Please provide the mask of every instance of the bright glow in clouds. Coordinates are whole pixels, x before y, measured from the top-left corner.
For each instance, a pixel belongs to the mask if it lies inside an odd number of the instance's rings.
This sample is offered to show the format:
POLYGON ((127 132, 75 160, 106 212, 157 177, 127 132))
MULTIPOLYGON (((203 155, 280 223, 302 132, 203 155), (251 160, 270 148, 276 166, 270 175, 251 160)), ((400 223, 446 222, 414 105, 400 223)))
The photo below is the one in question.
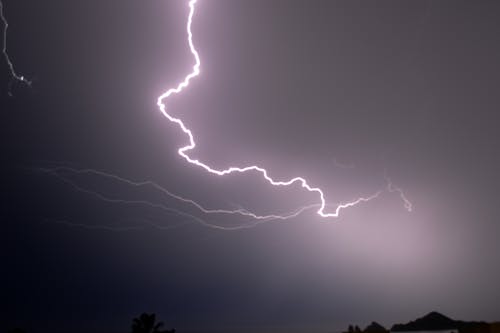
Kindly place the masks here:
MULTIPOLYGON (((241 173, 252 171, 259 172, 272 186, 289 186, 296 183, 300 184, 302 188, 317 195, 319 208, 316 213, 322 217, 338 217, 342 209, 355 206, 360 203, 369 201, 379 196, 382 191, 378 191, 374 194, 365 198, 361 197, 349 202, 340 204, 331 212, 325 212, 326 203, 323 191, 320 188, 312 186, 302 177, 296 177, 289 180, 276 180, 269 176, 269 172, 265 168, 255 165, 240 167, 233 166, 219 171, 196 159, 191 158, 187 153, 195 148, 196 144, 192 132, 185 125, 180 118, 177 118, 168 113, 166 109, 166 102, 169 97, 182 91, 189 86, 191 80, 200 74, 200 69, 201 63, 199 54, 193 43, 192 24, 196 4, 198 0, 189 0, 189 13, 186 27, 187 31, 189 48, 195 60, 192 72, 187 75, 177 86, 169 89, 158 97, 157 104, 160 110, 165 117, 172 122, 177 124, 181 129, 189 138, 189 144, 183 147, 179 148, 178 153, 188 162, 202 168, 208 172, 215 175, 221 176, 236 172, 241 173)), ((387 189, 391 192, 397 191, 403 199, 407 210, 411 212, 411 205, 406 199, 400 189, 395 187, 389 180, 387 189)))
MULTIPOLYGON (((8 22, 4 14, 3 9, 3 3, 4 2, 0 1, 0 17, 4 25, 3 36, 3 41, 2 52, 9 68, 12 79, 16 80, 29 86, 31 86, 32 82, 31 81, 27 79, 22 75, 17 74, 14 68, 14 66, 8 54, 7 49, 7 38, 8 22)), ((9 95, 12 95, 10 89, 9 91, 9 95)))

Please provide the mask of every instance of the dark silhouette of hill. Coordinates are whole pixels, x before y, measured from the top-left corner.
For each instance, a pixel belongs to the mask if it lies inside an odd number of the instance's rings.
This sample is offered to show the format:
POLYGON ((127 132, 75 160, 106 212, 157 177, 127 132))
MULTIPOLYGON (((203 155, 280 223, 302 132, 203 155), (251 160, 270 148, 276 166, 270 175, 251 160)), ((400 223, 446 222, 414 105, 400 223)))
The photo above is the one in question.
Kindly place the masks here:
POLYGON ((390 332, 381 325, 376 322, 373 322, 369 325, 362 331, 360 329, 356 324, 356 326, 350 325, 349 326, 347 331, 342 333, 386 333, 390 332))
POLYGON ((430 313, 421 318, 409 322, 405 324, 394 324, 391 329, 391 331, 415 331, 434 330, 438 330, 457 329, 456 321, 445 316, 437 312, 430 312, 430 313))
POLYGON ((434 311, 426 315, 413 321, 411 321, 405 324, 396 324, 392 326, 391 331, 397 332, 400 331, 423 331, 446 330, 458 330, 463 333, 470 332, 482 332, 488 329, 487 328, 488 324, 484 322, 469 322, 457 320, 454 320, 434 311))
POLYGON ((363 332, 368 333, 387 333, 388 331, 381 325, 376 322, 372 322, 371 324, 366 327, 363 331, 363 332))

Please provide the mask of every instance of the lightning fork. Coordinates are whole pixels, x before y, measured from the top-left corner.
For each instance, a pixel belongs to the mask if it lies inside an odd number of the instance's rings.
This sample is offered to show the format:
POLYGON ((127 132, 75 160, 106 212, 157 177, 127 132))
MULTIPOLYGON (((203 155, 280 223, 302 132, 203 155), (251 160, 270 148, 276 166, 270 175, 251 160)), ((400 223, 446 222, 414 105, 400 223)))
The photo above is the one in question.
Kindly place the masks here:
POLYGON ((377 197, 380 193, 379 191, 374 195, 367 198, 359 198, 350 202, 337 205, 333 212, 329 213, 325 212, 326 202, 323 191, 320 188, 311 186, 303 177, 296 177, 289 180, 276 180, 271 177, 266 169, 256 165, 244 167, 237 167, 233 166, 226 169, 218 170, 196 159, 191 158, 187 153, 196 147, 194 137, 190 129, 188 129, 181 119, 173 116, 166 111, 166 100, 175 94, 178 94, 188 87, 191 80, 200 74, 201 60, 198 52, 193 43, 192 24, 196 4, 198 0, 189 0, 189 11, 186 28, 188 37, 187 40, 191 54, 194 56, 195 63, 191 72, 175 87, 170 88, 158 97, 157 101, 157 105, 162 114, 170 121, 178 125, 182 131, 186 134, 189 140, 189 144, 178 149, 178 154, 191 164, 202 168, 209 173, 221 176, 233 173, 243 173, 251 171, 259 173, 273 186, 289 186, 297 183, 307 191, 315 193, 319 198, 317 214, 323 217, 338 217, 342 209, 354 206, 360 203, 368 201, 377 197))

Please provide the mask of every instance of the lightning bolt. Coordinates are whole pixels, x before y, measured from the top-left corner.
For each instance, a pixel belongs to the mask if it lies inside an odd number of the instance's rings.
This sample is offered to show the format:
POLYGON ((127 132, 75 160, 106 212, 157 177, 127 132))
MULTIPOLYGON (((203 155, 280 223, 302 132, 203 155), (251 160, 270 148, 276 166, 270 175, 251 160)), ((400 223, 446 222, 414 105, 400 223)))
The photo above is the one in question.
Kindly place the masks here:
MULTIPOLYGON (((306 211, 317 207, 317 203, 297 208, 290 212, 283 214, 279 214, 257 215, 243 208, 240 208, 235 210, 211 209, 205 207, 195 201, 173 193, 156 183, 150 180, 140 181, 135 181, 121 177, 120 176, 93 169, 79 169, 67 166, 58 166, 51 168, 35 168, 34 171, 41 172, 55 177, 79 192, 96 197, 96 198, 105 202, 130 205, 141 205, 179 215, 195 221, 204 226, 217 229, 228 230, 235 230, 251 228, 263 223, 278 220, 287 220, 297 216, 306 211), (75 181, 69 178, 66 174, 79 175, 90 175, 105 178, 134 187, 149 187, 154 189, 166 196, 190 205, 204 214, 233 215, 239 215, 251 219, 252 223, 234 226, 222 226, 210 223, 196 216, 177 209, 172 208, 163 204, 152 202, 145 200, 135 200, 115 198, 93 190, 91 190, 80 185, 75 181)), ((363 200, 370 200, 367 197, 363 200)))
MULTIPOLYGON (((228 210, 207 208, 195 201, 173 193, 152 180, 135 181, 121 176, 90 168, 82 169, 62 164, 52 167, 45 167, 27 168, 30 170, 43 173, 57 178, 77 191, 94 197, 107 203, 129 205, 135 206, 139 205, 161 210, 168 214, 175 214, 209 228, 228 231, 253 228, 261 224, 276 221, 284 221, 298 216, 307 211, 318 208, 319 204, 311 204, 299 207, 287 213, 279 214, 258 215, 236 205, 239 209, 228 210), (123 199, 111 196, 85 187, 72 178, 80 175, 98 177, 136 188, 150 188, 157 191, 165 197, 187 204, 201 213, 208 215, 239 215, 251 221, 240 224, 228 226, 209 222, 197 216, 179 209, 172 208, 164 204, 143 199, 123 199)), ((412 211, 412 205, 400 188, 394 185, 384 169, 384 178, 387 185, 370 196, 359 198, 351 202, 340 204, 336 207, 347 208, 362 202, 367 202, 380 196, 384 192, 398 192, 408 211, 412 211)), ((46 220, 59 224, 76 227, 114 231, 130 231, 144 228, 141 227, 121 227, 105 225, 90 225, 58 220, 46 220)), ((177 225, 162 226, 144 219, 140 219, 153 227, 164 230, 177 228, 189 224, 185 222, 177 225)))
POLYGON ((159 96, 157 100, 157 105, 162 114, 171 122, 176 123, 187 136, 189 140, 188 144, 178 149, 178 154, 182 157, 189 163, 201 168, 210 173, 215 175, 222 176, 234 173, 256 172, 261 174, 270 185, 277 186, 289 186, 297 183, 306 190, 317 195, 319 209, 315 212, 322 217, 338 217, 342 209, 352 207, 361 203, 369 201, 379 196, 380 190, 370 197, 364 198, 359 198, 350 202, 338 204, 332 212, 326 212, 326 201, 323 191, 318 187, 311 186, 303 177, 297 177, 287 180, 276 180, 271 177, 265 168, 255 165, 240 167, 232 166, 226 169, 218 170, 196 159, 191 158, 187 153, 197 147, 192 132, 183 122, 180 118, 177 118, 168 113, 166 107, 166 101, 175 94, 178 94, 188 87, 191 80, 200 75, 201 60, 198 52, 194 45, 193 41, 192 24, 197 0, 189 0, 189 11, 186 28, 187 32, 189 49, 194 58, 195 63, 191 72, 175 87, 169 89, 159 96))
MULTIPOLYGON (((0 17, 4 25, 3 35, 3 39, 2 52, 9 69, 11 76, 11 78, 19 82, 26 84, 27 86, 31 86, 32 82, 23 76, 18 74, 15 70, 13 63, 10 58, 7 51, 7 33, 9 25, 7 20, 4 14, 4 6, 2 1, 0 1, 0 17)), ((9 85, 9 92, 7 93, 12 97, 11 86, 12 81, 9 85)))
MULTIPOLYGON (((180 118, 176 118, 167 112, 166 103, 169 98, 180 93, 189 86, 190 81, 200 74, 201 63, 199 54, 193 43, 192 24, 197 0, 188 0, 189 10, 186 28, 187 32, 189 49, 195 60, 192 70, 178 85, 169 89, 159 96, 157 100, 157 105, 162 114, 171 122, 177 124, 188 138, 188 144, 178 149, 178 154, 189 163, 203 169, 213 175, 222 176, 234 173, 243 173, 252 172, 260 174, 270 185, 284 187, 298 184, 307 191, 317 196, 316 203, 305 205, 287 213, 279 214, 256 214, 244 208, 230 209, 216 209, 208 208, 193 200, 171 192, 151 180, 139 181, 130 180, 116 175, 93 169, 79 169, 68 166, 58 166, 50 168, 38 168, 37 171, 43 172, 58 178, 76 190, 95 197, 103 201, 116 204, 141 205, 179 215, 195 221, 202 225, 212 228, 224 230, 235 230, 251 228, 263 223, 274 221, 284 221, 295 217, 307 211, 314 209, 319 216, 325 218, 338 217, 342 210, 376 199, 384 192, 397 192, 403 201, 405 207, 409 212, 413 209, 412 205, 400 188, 395 186, 385 171, 386 186, 366 197, 359 197, 351 201, 334 204, 327 204, 322 190, 318 187, 311 186, 305 178, 297 177, 287 180, 277 180, 271 177, 265 168, 255 165, 243 167, 232 166, 226 169, 219 170, 189 156, 188 152, 196 148, 196 145, 193 134, 187 127, 180 118), (78 175, 85 174, 107 178, 134 187, 150 187, 168 197, 189 205, 204 214, 237 215, 250 219, 252 222, 233 226, 225 226, 209 223, 195 215, 157 203, 145 200, 133 200, 111 197, 104 194, 84 187, 68 177, 68 174, 78 175)), ((0 0, 0 13, 5 26, 3 52, 14 79, 30 85, 30 81, 16 73, 7 53, 6 42, 7 22, 3 14, 3 4, 0 0)), ((100 226, 90 226, 90 229, 133 230, 137 227, 124 227, 100 226)), ((58 222, 70 226, 84 227, 85 225, 63 221, 58 222)), ((147 222, 155 227, 164 228, 151 223, 147 222)))

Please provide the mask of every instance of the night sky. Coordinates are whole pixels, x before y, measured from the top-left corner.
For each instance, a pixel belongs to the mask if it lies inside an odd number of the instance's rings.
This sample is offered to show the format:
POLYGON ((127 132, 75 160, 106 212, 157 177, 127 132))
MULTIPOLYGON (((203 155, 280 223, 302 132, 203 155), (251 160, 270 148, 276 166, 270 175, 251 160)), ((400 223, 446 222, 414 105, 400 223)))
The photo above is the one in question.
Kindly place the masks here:
POLYGON ((283 214, 317 202, 317 196, 297 187, 273 188, 255 173, 217 177, 189 164, 176 153, 188 138, 159 112, 155 99, 190 73, 194 62, 186 41, 187 0, 44 0, 4 0, 4 14, 9 22, 7 50, 17 72, 34 81, 31 87, 12 79, 5 57, 0 61, 1 187, 0 208, 2 266, 0 300, 0 330, 22 327, 29 332, 129 333, 132 318, 143 312, 155 312, 160 320, 181 333, 230 333, 338 332, 351 323, 364 327, 373 319, 387 326, 412 319, 434 310, 460 320, 499 320, 500 278, 500 131, 500 1, 412 1, 198 0, 193 25, 194 42, 201 56, 201 73, 184 92, 169 100, 167 108, 192 130, 198 145, 190 155, 218 169, 256 164, 267 168, 273 177, 284 180, 300 175, 324 191, 329 206, 384 190, 378 198, 342 211, 340 218, 322 218, 309 209, 293 219, 258 222, 245 216, 203 213, 191 204, 173 198, 161 190, 194 200, 209 209, 246 210, 262 214, 283 214), (386 174, 411 202, 414 210, 407 212, 399 192, 387 190, 386 174), (148 179, 156 184, 131 185, 148 179))

